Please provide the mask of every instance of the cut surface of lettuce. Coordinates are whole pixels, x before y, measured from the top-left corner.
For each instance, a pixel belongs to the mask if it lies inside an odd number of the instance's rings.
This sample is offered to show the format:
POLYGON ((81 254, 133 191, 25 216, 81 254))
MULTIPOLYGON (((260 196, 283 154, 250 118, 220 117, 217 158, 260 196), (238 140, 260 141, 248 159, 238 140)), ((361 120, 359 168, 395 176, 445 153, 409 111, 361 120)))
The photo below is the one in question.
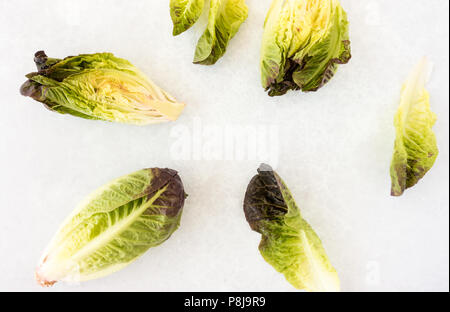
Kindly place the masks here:
POLYGON ((390 170, 392 183, 391 192, 391 196, 401 196, 405 190, 412 187, 417 184, 432 167, 437 159, 439 153, 435 135, 432 129, 436 121, 436 116, 431 110, 429 92, 425 89, 431 70, 431 65, 426 58, 423 58, 419 64, 415 67, 402 89, 400 104, 398 111, 395 117, 396 139, 394 149, 394 153, 390 170))
POLYGON ((44 104, 49 110, 63 114, 68 114, 86 119, 110 121, 139 125, 158 123, 176 120, 182 112, 185 105, 179 102, 155 84, 140 71, 128 61, 117 57, 110 53, 83 54, 78 56, 61 59, 48 58, 42 50, 35 54, 35 62, 39 71, 27 75, 28 80, 21 86, 21 94, 44 104))
POLYGON ((244 202, 244 211, 251 228, 262 235, 259 250, 264 259, 278 271, 284 275, 288 281, 296 288, 312 292, 335 292, 340 291, 340 282, 336 271, 329 261, 320 239, 313 229, 303 218, 288 188, 276 172, 269 165, 261 165, 256 176, 251 181, 247 189, 244 202))
POLYGON ((327 83, 335 74, 339 64, 346 64, 351 57, 347 15, 338 0, 273 0, 265 22, 261 54, 261 65, 262 85, 268 91, 270 96, 280 96, 291 90, 316 91, 327 83))
POLYGON ((241 25, 248 18, 248 8, 244 0, 211 0, 208 24, 207 28, 199 40, 197 46, 195 53, 194 62, 195 64, 212 65, 216 63, 225 53, 229 42, 235 35, 238 31, 241 25))
POLYGON ((205 0, 170 0, 170 10, 171 16, 173 23, 173 35, 176 36, 182 33, 187 30, 195 24, 201 15, 203 11, 205 0))
POLYGON ((65 221, 42 256, 40 263, 36 271, 36 280, 43 286, 50 286, 59 281, 74 282, 81 282, 106 276, 123 268, 145 253, 148 249, 159 245, 169 238, 178 227, 182 213, 185 196, 183 185, 176 171, 169 169, 154 168, 142 170, 119 178, 100 188, 87 198, 65 221))

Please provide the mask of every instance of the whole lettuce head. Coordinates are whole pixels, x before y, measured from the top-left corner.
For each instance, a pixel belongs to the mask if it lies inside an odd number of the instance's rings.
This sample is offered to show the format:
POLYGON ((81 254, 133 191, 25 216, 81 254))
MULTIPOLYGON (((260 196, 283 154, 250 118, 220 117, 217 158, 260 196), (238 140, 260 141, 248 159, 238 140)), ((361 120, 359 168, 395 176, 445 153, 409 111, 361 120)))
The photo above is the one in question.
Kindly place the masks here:
POLYGON ((35 53, 35 62, 39 71, 27 75, 28 80, 21 86, 21 94, 32 98, 44 104, 48 109, 63 114, 69 114, 87 119, 111 121, 140 125, 144 125, 176 120, 184 109, 184 104, 176 101, 173 97, 153 83, 139 70, 128 61, 117 57, 110 53, 85 54, 73 57, 68 57, 62 60, 50 58, 42 51, 35 53))
POLYGON ((351 58, 347 16, 338 0, 274 0, 265 21, 261 57, 262 85, 268 91, 270 96, 277 96, 285 94, 288 90, 316 91, 323 86, 334 76, 339 64, 346 64, 351 58))
POLYGON ((150 248, 160 245, 172 235, 179 225, 186 196, 182 182, 176 171, 169 169, 154 168, 141 170, 119 178, 101 187, 88 197, 67 219, 62 225, 43 255, 36 271, 36 280, 43 286, 50 286, 59 281, 74 282, 80 282, 95 279, 108 275, 125 267, 142 255, 150 248))
POLYGON ((436 138, 432 128, 436 121, 436 115, 431 111, 430 106, 429 94, 425 87, 426 83, 431 72, 431 66, 425 57, 416 67, 410 75, 402 90, 400 105, 397 113, 395 117, 396 138, 390 173, 392 182, 391 193, 392 196, 401 196, 405 190, 412 187, 419 182, 432 167, 437 159, 439 153, 436 138))
POLYGON ((302 216, 287 186, 276 172, 269 165, 261 165, 256 176, 250 182, 247 189, 244 202, 244 211, 248 222, 253 230, 263 235, 259 247, 260 252, 264 259, 279 272, 285 275, 286 279, 296 288, 313 292, 336 292, 340 290, 340 282, 336 271, 329 261, 320 239, 313 229, 302 216))

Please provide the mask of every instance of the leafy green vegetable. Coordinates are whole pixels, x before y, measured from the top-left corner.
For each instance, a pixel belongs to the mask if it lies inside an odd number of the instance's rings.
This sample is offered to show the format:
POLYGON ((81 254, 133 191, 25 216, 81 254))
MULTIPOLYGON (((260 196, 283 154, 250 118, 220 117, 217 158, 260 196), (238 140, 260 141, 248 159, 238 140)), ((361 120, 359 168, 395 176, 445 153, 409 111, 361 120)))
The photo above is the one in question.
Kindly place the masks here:
POLYGON ((28 81, 21 86, 21 94, 32 98, 44 104, 48 109, 63 114, 70 114, 77 117, 96 120, 114 121, 140 125, 144 125, 176 120, 183 110, 185 105, 177 101, 147 78, 143 73, 126 60, 118 58, 109 53, 87 54, 72 57, 68 57, 63 60, 48 58, 42 50, 35 54, 35 62, 39 71, 27 75, 28 81))
POLYGON ((194 63, 198 64, 209 65, 215 64, 225 53, 228 44, 238 31, 241 25, 248 18, 248 8, 245 3, 245 0, 211 0, 211 4, 207 29, 199 40, 197 46, 194 59, 194 63))
POLYGON ((154 168, 142 170, 117 179, 97 190, 80 205, 63 224, 44 253, 39 266, 36 271, 36 279, 43 286, 50 286, 59 281, 78 282, 102 277, 122 269, 151 248, 159 245, 169 238, 179 225, 185 198, 183 184, 175 170, 154 168))
POLYGON ((262 84, 265 89, 269 91, 269 96, 279 96, 284 94, 289 90, 316 91, 323 86, 334 76, 339 64, 346 64, 351 58, 347 16, 338 0, 274 0, 265 21, 261 58, 262 84))
POLYGON ((286 279, 296 288, 314 292, 321 291, 329 292, 340 290, 340 283, 337 273, 330 263, 319 238, 311 227, 303 218, 288 188, 276 172, 268 165, 261 165, 256 176, 251 181, 247 189, 244 202, 244 211, 251 228, 262 235, 262 239, 259 248, 263 258, 279 272, 285 275, 286 279))
MULTIPOLYGON (((224 55, 229 42, 235 35, 238 31, 241 25, 248 18, 248 8, 245 3, 245 0, 210 0, 210 7, 208 24, 205 31, 199 40, 196 49, 194 59, 194 64, 213 65, 224 55)), ((185 31, 195 24, 203 10, 205 0, 171 0, 170 5, 172 21, 174 26, 173 35, 175 36, 185 31)))
POLYGON ((205 0, 170 0, 170 12, 174 27, 173 30, 173 35, 176 36, 182 33, 194 25, 202 13, 205 4, 205 0))
POLYGON ((432 167, 435 162, 439 152, 437 146, 436 138, 432 128, 436 121, 436 115, 430 110, 429 94, 425 88, 431 68, 425 57, 415 68, 406 82, 403 87, 399 109, 395 117, 396 138, 391 168, 392 187, 391 192, 392 196, 401 196, 405 190, 416 185, 432 167))

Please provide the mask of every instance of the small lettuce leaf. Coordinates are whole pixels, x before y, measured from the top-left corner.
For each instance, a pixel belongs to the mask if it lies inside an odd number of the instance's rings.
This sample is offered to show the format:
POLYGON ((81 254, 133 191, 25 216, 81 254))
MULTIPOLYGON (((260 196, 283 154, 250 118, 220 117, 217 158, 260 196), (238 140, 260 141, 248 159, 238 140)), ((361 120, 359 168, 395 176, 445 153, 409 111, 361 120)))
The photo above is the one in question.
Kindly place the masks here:
POLYGON ((176 120, 182 112, 185 105, 177 101, 171 96, 152 82, 139 70, 128 61, 117 57, 110 53, 85 54, 73 57, 68 57, 62 60, 49 58, 42 50, 35 54, 35 61, 38 71, 27 75, 28 80, 21 86, 21 94, 32 98, 42 103, 52 111, 88 119, 110 121, 139 125, 158 123, 176 120))
POLYGON ((171 16, 173 23, 173 35, 176 36, 182 33, 187 30, 195 24, 201 15, 203 11, 205 0, 170 0, 170 10, 171 16))
POLYGON ((338 0, 274 0, 265 21, 261 55, 261 77, 263 87, 268 91, 270 96, 278 96, 283 95, 290 90, 316 91, 327 83, 335 74, 339 64, 347 64, 351 57, 347 16, 338 0))
POLYGON ((403 87, 401 97, 400 106, 395 117, 396 138, 393 157, 390 171, 392 183, 391 192, 391 196, 401 196, 405 190, 412 187, 419 182, 432 167, 436 160, 439 153, 435 135, 432 128, 437 119, 435 114, 430 109, 429 93, 425 88, 428 78, 431 72, 431 66, 425 57, 416 67, 412 72, 403 87))
POLYGON ((206 30, 198 42, 195 54, 194 61, 195 64, 210 65, 214 64, 225 54, 228 43, 235 35, 238 31, 241 25, 248 18, 248 8, 245 3, 245 0, 211 0, 208 25, 206 30))
POLYGON ((183 185, 176 171, 169 169, 154 168, 142 170, 117 179, 102 187, 89 196, 68 218, 63 224, 44 253, 36 272, 36 280, 43 286, 50 286, 59 281, 78 282, 99 278, 120 270, 135 260, 150 248, 159 245, 169 238, 179 225, 185 198, 183 185))
POLYGON ((269 165, 261 165, 256 176, 251 181, 247 189, 244 202, 244 211, 251 228, 262 235, 259 249, 264 259, 279 272, 285 275, 286 279, 295 287, 299 289, 314 292, 335 292, 340 290, 340 282, 336 271, 329 261, 321 241, 310 225, 304 220, 288 188, 276 172, 269 165))

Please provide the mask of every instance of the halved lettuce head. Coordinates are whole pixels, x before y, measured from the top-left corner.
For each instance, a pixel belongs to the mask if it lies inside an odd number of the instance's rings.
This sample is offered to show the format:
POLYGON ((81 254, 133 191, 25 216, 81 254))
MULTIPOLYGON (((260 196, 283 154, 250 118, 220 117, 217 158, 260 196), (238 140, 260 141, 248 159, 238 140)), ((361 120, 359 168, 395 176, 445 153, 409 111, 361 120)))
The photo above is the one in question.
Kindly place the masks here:
POLYGON ((396 138, 393 157, 390 171, 392 183, 391 192, 391 196, 401 196, 405 190, 414 186, 431 169, 435 162, 439 152, 437 146, 436 138, 432 128, 436 121, 436 115, 431 111, 430 107, 429 94, 425 88, 429 76, 431 72, 431 66, 425 57, 416 67, 412 72, 403 87, 401 97, 400 106, 395 117, 396 138))
POLYGON ((32 98, 44 104, 48 109, 63 114, 69 114, 87 119, 111 121, 140 125, 158 123, 176 120, 183 110, 185 105, 177 101, 171 96, 152 82, 139 70, 128 61, 117 57, 110 53, 87 54, 61 59, 48 58, 42 50, 35 54, 35 62, 39 71, 27 75, 28 80, 21 86, 21 94, 32 98))
POLYGON ((205 4, 205 0, 170 0, 170 12, 173 23, 173 35, 176 36, 182 33, 187 30, 195 24, 198 19, 201 15, 205 4))
POLYGON ((199 39, 195 53, 194 62, 195 64, 212 65, 216 63, 225 53, 229 42, 235 35, 238 31, 241 25, 248 18, 248 8, 245 3, 245 0, 211 0, 211 4, 207 29, 205 31, 200 39, 199 39))
POLYGON ((90 280, 106 276, 123 268, 135 260, 150 248, 159 245, 169 238, 179 225, 185 198, 184 188, 181 180, 175 170, 154 168, 142 170, 117 179, 102 187, 89 196, 68 218, 63 224, 44 253, 36 272, 36 279, 43 286, 50 286, 59 281, 78 282, 90 280))
POLYGON ((286 279, 296 288, 313 292, 335 292, 340 290, 340 282, 336 271, 329 261, 321 241, 310 225, 304 220, 289 190, 278 174, 269 165, 261 165, 256 176, 251 181, 247 189, 244 202, 244 211, 251 228, 262 235, 259 249, 264 259, 279 272, 285 275, 286 279))
POLYGON ((347 15, 338 0, 274 0, 265 21, 261 57, 262 86, 269 91, 269 96, 279 96, 284 94, 289 90, 316 91, 327 83, 335 74, 339 64, 347 64, 351 57, 347 15))

